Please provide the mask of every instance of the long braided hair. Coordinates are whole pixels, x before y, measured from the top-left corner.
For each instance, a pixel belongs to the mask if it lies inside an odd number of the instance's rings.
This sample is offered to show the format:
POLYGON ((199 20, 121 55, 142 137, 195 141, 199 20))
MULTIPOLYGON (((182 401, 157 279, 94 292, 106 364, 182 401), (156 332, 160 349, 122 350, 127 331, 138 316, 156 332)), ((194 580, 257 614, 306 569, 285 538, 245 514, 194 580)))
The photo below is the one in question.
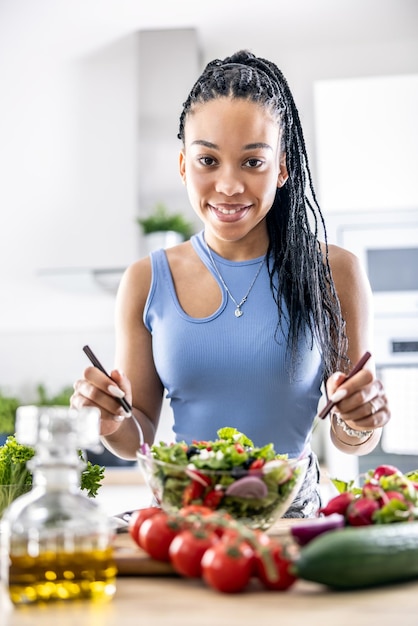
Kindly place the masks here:
POLYGON ((311 347, 316 339, 322 352, 325 378, 348 363, 345 324, 332 278, 328 256, 328 247, 324 219, 317 200, 308 161, 308 157, 298 112, 287 81, 276 65, 269 61, 255 56, 251 52, 242 50, 227 58, 210 62, 196 82, 184 104, 180 119, 178 138, 184 142, 186 117, 196 104, 203 103, 221 97, 243 98, 259 104, 267 109, 280 126, 282 131, 281 150, 285 152, 288 178, 284 186, 277 189, 275 199, 266 219, 269 238, 268 259, 268 268, 272 293, 278 308, 280 327, 284 315, 288 317, 289 335, 287 348, 296 367, 299 338, 310 332, 311 347), (325 254, 322 253, 318 238, 319 223, 322 227, 325 240, 325 254))

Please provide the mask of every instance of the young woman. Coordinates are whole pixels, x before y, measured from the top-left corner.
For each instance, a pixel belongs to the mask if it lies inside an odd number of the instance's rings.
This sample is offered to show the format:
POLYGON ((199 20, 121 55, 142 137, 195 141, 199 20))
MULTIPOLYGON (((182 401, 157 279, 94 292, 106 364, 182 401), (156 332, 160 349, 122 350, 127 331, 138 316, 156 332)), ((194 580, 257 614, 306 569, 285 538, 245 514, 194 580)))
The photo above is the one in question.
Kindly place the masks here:
POLYGON ((191 90, 180 117, 180 173, 193 208, 203 225, 203 230, 181 245, 154 253, 129 267, 121 282, 116 305, 116 354, 113 386, 98 369, 89 366, 74 387, 72 406, 95 405, 101 409, 102 435, 107 446, 117 455, 133 459, 142 438, 151 444, 158 424, 165 389, 174 413, 174 429, 177 440, 213 439, 221 426, 235 426, 259 445, 273 442, 277 452, 312 456, 306 482, 288 515, 313 515, 318 506, 316 460, 310 448, 310 437, 321 394, 321 384, 325 382, 328 395, 337 402, 331 421, 330 435, 336 447, 349 454, 366 454, 376 446, 390 413, 382 384, 376 379, 372 362, 346 382, 345 375, 366 350, 370 350, 372 317, 369 285, 356 257, 339 247, 327 245, 323 218, 315 195, 298 111, 285 78, 274 64, 243 50, 226 59, 210 62, 191 90), (123 412, 117 399, 123 395, 133 406, 132 418, 123 412))

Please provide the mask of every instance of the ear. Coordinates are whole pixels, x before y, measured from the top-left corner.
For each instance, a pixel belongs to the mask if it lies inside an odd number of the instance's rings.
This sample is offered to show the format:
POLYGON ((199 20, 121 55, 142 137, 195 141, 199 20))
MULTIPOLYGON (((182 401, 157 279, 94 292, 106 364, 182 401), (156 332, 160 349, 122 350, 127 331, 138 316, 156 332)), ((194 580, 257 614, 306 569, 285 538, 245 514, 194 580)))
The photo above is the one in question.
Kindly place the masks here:
POLYGON ((179 157, 179 170, 181 178, 182 178, 183 184, 186 184, 186 159, 184 151, 184 149, 183 148, 180 152, 179 157))
POLYGON ((277 182, 277 187, 280 188, 285 184, 288 178, 288 173, 286 163, 286 153, 283 152, 281 155, 279 165, 279 172, 277 182))

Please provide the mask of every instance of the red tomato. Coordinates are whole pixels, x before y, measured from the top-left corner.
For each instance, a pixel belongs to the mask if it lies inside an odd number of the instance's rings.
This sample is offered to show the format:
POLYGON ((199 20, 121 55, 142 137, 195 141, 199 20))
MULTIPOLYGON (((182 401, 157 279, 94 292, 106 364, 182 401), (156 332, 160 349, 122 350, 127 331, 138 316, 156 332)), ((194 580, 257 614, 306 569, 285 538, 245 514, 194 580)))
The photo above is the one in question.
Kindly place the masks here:
POLYGON ((214 510, 218 507, 220 503, 224 496, 223 490, 212 489, 208 494, 206 494, 203 500, 203 505, 214 510))
POLYGON ((192 480, 185 488, 182 495, 182 506, 184 507, 190 505, 194 501, 201 499, 205 490, 205 486, 199 481, 192 480))
POLYGON ((186 529, 177 534, 171 543, 169 549, 169 554, 170 560, 177 572, 185 577, 198 578, 202 575, 201 561, 204 554, 217 540, 217 536, 213 533, 207 533, 201 530, 186 529))
POLYGON ((208 549, 204 554, 201 562, 203 579, 212 588, 218 591, 228 593, 235 593, 244 590, 250 580, 252 572, 253 555, 253 551, 249 545, 243 542, 238 544, 234 543, 229 543, 220 541, 208 549))
POLYGON ((178 512, 179 516, 184 516, 198 514, 196 515, 204 516, 211 515, 214 511, 208 507, 201 505, 196 504, 193 504, 182 507, 178 512))
POLYGON ((156 506, 152 506, 135 511, 131 516, 129 522, 128 529, 129 533, 135 542, 139 545, 139 530, 143 522, 150 517, 156 514, 161 512, 160 508, 156 506))
POLYGON ((177 520, 163 512, 161 512, 145 520, 140 527, 139 532, 139 544, 153 559, 164 561, 169 561, 169 548, 172 541, 181 529, 181 523, 177 520))
POLYGON ((292 561, 283 556, 281 545, 272 539, 271 541, 264 543, 264 548, 268 550, 271 558, 274 572, 274 578, 271 577, 260 552, 256 552, 255 559, 255 568, 256 574, 266 589, 273 590, 286 590, 296 581, 297 577, 290 572, 292 561))
POLYGON ((262 468, 264 466, 265 462, 265 460, 261 458, 258 458, 252 462, 249 468, 250 471, 254 470, 258 470, 262 468))

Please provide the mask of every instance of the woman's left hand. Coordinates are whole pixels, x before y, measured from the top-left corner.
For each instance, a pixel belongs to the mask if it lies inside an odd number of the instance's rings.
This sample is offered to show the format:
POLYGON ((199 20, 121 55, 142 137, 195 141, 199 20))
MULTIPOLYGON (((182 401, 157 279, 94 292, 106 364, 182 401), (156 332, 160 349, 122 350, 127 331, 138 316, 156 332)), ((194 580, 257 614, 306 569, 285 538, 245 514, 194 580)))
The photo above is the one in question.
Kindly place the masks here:
POLYGON ((345 421, 348 427, 357 430, 372 430, 383 427, 390 419, 391 415, 383 384, 373 376, 372 372, 367 369, 363 369, 354 376, 346 381, 346 376, 342 372, 337 372, 330 376, 326 384, 327 392, 329 399, 334 401, 341 419, 345 421))

